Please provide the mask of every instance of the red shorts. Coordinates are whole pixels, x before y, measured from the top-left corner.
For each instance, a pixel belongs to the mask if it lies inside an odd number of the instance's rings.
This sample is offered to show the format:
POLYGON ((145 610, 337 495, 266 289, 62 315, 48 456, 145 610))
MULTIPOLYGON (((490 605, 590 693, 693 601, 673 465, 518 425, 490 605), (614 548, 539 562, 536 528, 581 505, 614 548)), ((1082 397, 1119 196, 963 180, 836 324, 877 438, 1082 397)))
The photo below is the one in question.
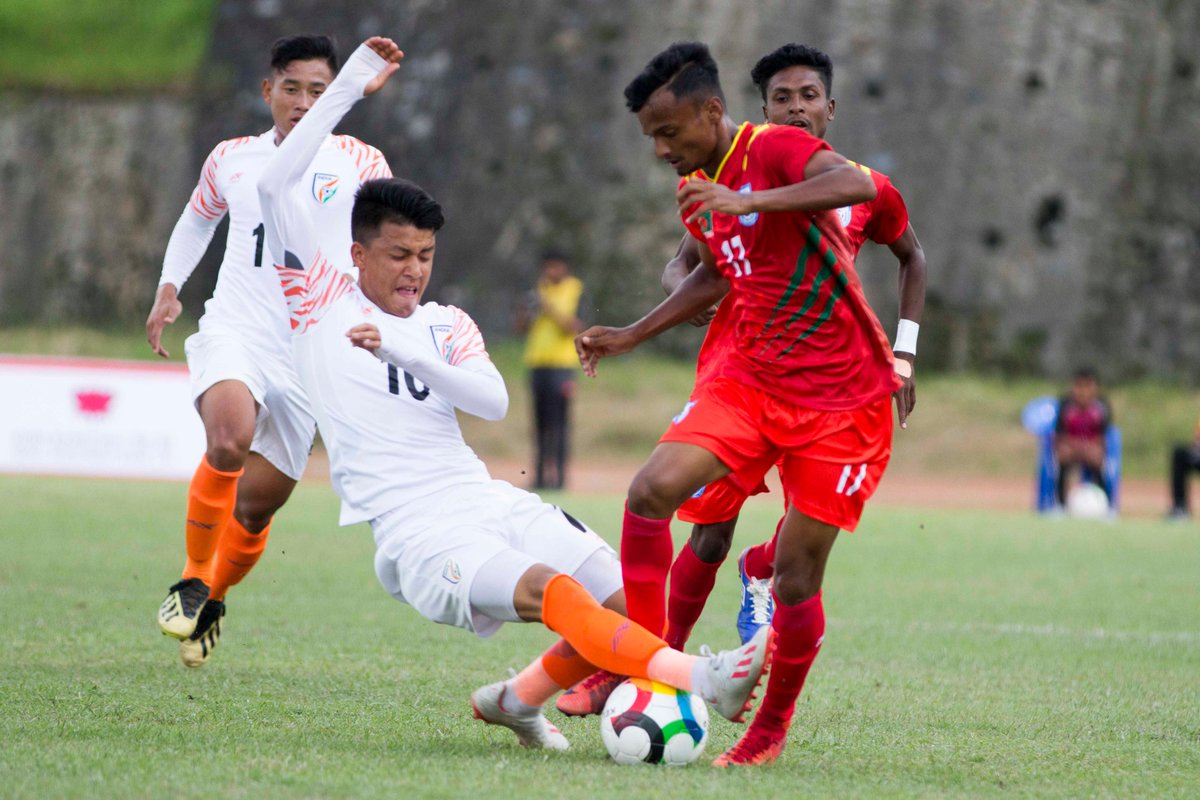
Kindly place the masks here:
MULTIPOLYGON (((850 411, 823 411, 804 408, 732 380, 720 378, 701 387, 659 441, 693 444, 710 451, 730 469, 732 479, 725 487, 744 490, 750 476, 762 476, 778 462, 786 503, 803 514, 850 531, 856 527, 866 500, 873 494, 890 458, 893 421, 890 394, 850 411)), ((730 497, 712 501, 718 513, 728 512, 730 497)))
POLYGON ((740 512, 741 508, 749 496, 767 492, 768 488, 759 475, 757 485, 742 482, 738 476, 731 474, 703 487, 677 510, 676 515, 681 521, 702 525, 716 524, 735 518, 740 512), (752 485, 753 489, 747 490, 745 485, 752 485))

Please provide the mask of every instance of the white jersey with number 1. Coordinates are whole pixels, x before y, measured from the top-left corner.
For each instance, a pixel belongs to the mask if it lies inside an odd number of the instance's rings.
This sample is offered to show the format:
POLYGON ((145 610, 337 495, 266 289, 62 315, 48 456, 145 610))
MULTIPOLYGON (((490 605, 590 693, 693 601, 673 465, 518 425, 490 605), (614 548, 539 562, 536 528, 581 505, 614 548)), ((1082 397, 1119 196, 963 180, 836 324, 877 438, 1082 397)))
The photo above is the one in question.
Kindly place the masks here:
MULTIPOLYGON (((274 129, 260 135, 235 138, 218 143, 206 160, 198 182, 168 244, 160 283, 173 283, 178 289, 187 280, 209 243, 221 218, 228 212, 230 220, 224 255, 214 292, 199 323, 201 331, 213 329, 232 330, 247 336, 250 347, 287 351, 288 325, 278 280, 265 245, 265 230, 256 185, 267 162, 277 150, 274 129)), ((295 186, 296 201, 306 203, 319 230, 324 251, 348 256, 351 241, 349 224, 354 195, 362 181, 392 175, 381 151, 347 135, 327 135, 301 181, 295 186)))

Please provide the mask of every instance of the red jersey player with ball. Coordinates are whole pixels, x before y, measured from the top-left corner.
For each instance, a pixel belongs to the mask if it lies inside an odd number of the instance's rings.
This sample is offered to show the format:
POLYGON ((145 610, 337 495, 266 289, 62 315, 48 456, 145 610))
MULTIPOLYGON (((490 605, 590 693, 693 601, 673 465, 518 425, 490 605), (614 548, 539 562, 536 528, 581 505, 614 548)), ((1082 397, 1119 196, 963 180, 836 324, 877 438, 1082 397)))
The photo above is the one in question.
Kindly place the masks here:
MULTIPOLYGON (((878 187, 873 201, 837 209, 855 257, 868 240, 889 247, 898 263, 900 320, 894 350, 897 372, 905 383, 895 394, 898 420, 903 428, 917 398, 912 368, 916 353, 916 336, 923 313, 926 267, 924 252, 911 225, 904 200, 888 176, 860 165, 878 187)), ((676 513, 680 519, 694 523, 692 536, 671 569, 667 641, 680 648, 699 616, 719 568, 730 547, 738 514, 749 493, 765 489, 758 475, 730 476, 704 489, 699 496, 688 500, 676 513)), ((816 48, 791 43, 762 56, 750 74, 763 95, 763 113, 769 123, 798 127, 823 140, 836 106, 831 93, 833 64, 829 56, 816 48)), ((772 606, 768 584, 773 572, 775 539, 744 551, 738 562, 744 589, 738 627, 742 638, 752 636, 756 627, 769 623, 772 606)), ((697 387, 706 379, 709 364, 719 360, 720 349, 733 345, 724 324, 733 304, 722 305, 713 321, 698 358, 697 387)), ((699 243, 688 235, 664 271, 663 284, 670 294, 700 262, 699 243)))
POLYGON ((716 65, 704 44, 679 43, 660 53, 626 89, 627 101, 659 156, 684 177, 677 196, 686 227, 702 244, 700 265, 669 298, 636 323, 623 328, 592 327, 576 338, 585 372, 594 376, 599 359, 628 352, 645 340, 704 311, 727 293, 733 344, 712 368, 712 376, 679 414, 630 486, 622 534, 621 555, 630 617, 655 631, 664 627, 663 580, 673 554, 668 521, 676 509, 699 488, 729 474, 768 469, 778 461, 789 509, 779 534, 774 575, 776 654, 764 704, 741 740, 716 760, 717 765, 764 763, 781 753, 797 696, 824 634, 824 615, 820 595, 825 563, 840 528, 853 530, 890 457, 892 426, 890 396, 899 386, 890 345, 863 294, 837 208, 875 199, 877 189, 871 178, 812 135, 790 126, 735 125, 727 118, 716 65))

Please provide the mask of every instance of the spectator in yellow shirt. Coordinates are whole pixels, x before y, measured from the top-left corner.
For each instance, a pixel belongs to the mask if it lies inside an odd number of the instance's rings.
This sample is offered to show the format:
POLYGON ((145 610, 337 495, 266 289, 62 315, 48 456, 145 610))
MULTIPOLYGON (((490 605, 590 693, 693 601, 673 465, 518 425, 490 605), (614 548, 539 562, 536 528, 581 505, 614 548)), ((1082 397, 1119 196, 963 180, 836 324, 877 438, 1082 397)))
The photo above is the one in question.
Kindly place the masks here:
POLYGON ((526 341, 525 362, 530 370, 534 414, 536 459, 534 489, 563 489, 569 446, 569 404, 576 391, 575 379, 579 366, 573 339, 582 327, 578 315, 583 283, 571 274, 568 262, 563 254, 550 252, 544 255, 535 295, 533 320, 526 341))

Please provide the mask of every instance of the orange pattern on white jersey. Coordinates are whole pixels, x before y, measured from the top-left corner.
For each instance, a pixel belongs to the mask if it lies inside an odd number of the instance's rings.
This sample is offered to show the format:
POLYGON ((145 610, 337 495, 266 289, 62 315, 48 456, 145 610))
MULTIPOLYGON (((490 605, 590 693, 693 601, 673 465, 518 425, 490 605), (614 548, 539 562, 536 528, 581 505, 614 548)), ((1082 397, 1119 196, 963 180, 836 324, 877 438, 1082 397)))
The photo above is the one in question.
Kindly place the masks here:
POLYGON ((195 212, 206 219, 212 220, 220 218, 228 209, 228 204, 217 187, 216 178, 218 163, 227 152, 251 141, 254 137, 244 136, 219 142, 205 161, 199 181, 191 196, 190 205, 195 212))
POLYGON ((365 143, 354 137, 346 135, 334 135, 334 141, 337 147, 351 156, 359 170, 359 179, 361 183, 371 179, 392 177, 392 172, 383 154, 376 148, 365 143))
POLYGON ((341 272, 318 251, 313 258, 313 263, 304 270, 275 265, 287 304, 291 329, 295 334, 302 334, 319 321, 329 307, 354 287, 353 280, 346 274, 341 272))
POLYGON ((453 314, 452 330, 445 344, 446 350, 443 355, 448 364, 457 366, 472 358, 482 358, 490 361, 482 336, 476 324, 467 313, 454 306, 447 306, 453 314))

